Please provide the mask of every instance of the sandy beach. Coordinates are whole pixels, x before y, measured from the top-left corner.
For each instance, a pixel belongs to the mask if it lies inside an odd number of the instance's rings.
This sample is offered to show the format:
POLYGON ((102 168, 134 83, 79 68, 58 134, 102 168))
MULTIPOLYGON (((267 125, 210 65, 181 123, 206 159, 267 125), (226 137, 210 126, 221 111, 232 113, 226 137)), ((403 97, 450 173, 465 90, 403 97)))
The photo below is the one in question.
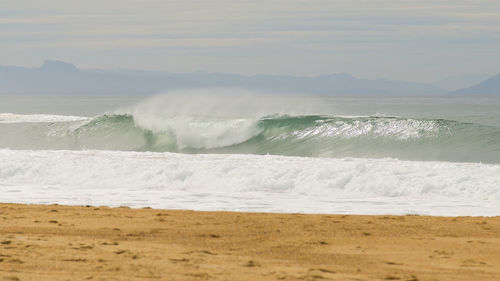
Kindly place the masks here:
POLYGON ((408 280, 500 280, 500 217, 457 217, 318 215, 183 211, 97 207, 75 207, 55 205, 34 205, 0 204, 0 280, 408 280))

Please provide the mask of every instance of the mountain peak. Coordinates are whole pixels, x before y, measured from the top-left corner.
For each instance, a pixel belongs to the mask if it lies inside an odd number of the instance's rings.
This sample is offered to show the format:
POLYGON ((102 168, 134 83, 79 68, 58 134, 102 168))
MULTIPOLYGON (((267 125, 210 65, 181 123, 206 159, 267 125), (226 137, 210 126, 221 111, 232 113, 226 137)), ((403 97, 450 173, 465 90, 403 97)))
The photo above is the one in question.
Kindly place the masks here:
POLYGON ((343 72, 341 73, 336 73, 320 75, 315 78, 326 79, 331 79, 350 80, 357 80, 357 78, 352 75, 348 73, 343 72))
POLYGON ((41 67, 42 70, 53 71, 57 71, 66 72, 70 71, 71 72, 78 71, 77 67, 73 64, 61 61, 55 60, 45 60, 42 66, 41 67))

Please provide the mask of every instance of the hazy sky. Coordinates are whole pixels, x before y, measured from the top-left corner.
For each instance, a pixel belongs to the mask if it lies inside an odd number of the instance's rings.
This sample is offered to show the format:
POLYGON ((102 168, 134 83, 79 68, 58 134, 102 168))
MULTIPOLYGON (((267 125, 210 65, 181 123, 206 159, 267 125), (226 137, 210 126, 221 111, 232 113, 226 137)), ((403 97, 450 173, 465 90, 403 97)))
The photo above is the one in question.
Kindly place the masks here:
POLYGON ((261 0, 243 1, 233 0, 227 1, 103 0, 70 1, 64 0, 0 0, 0 65, 38 66, 46 59, 56 59, 75 63, 82 68, 125 68, 179 72, 189 72, 199 70, 251 74, 278 74, 311 75, 345 72, 364 78, 390 78, 417 81, 432 81, 452 75, 500 72, 500 1, 457 0, 449 1, 440 0, 426 1, 385 0, 303 1, 292 0, 268 1, 261 0))

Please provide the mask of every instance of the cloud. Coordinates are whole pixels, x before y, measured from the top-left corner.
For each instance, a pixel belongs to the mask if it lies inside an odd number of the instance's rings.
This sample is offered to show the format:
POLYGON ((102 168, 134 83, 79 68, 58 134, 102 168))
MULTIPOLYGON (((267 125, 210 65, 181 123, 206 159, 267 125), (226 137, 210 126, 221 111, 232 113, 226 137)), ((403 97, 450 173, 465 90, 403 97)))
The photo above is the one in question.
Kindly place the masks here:
MULTIPOLYGON (((422 58, 447 58, 442 63, 458 66, 455 72, 466 71, 471 62, 462 55, 475 56, 475 68, 484 67, 483 72, 497 72, 495 61, 500 60, 500 54, 494 51, 500 49, 500 5, 498 1, 487 0, 479 2, 471 0, 438 1, 361 0, 343 1, 318 0, 312 1, 286 0, 266 1, 262 0, 246 1, 217 0, 213 1, 163 1, 111 0, 105 1, 20 0, 0 2, 0 34, 2 41, 1 64, 36 65, 48 57, 64 59, 74 62, 99 68, 134 66, 124 60, 132 58, 136 68, 150 68, 152 57, 156 57, 155 69, 161 68, 159 63, 175 56, 175 61, 184 65, 183 70, 198 70, 251 73, 267 73, 271 68, 274 72, 293 74, 314 74, 349 71, 368 78, 389 77, 417 80, 435 80, 439 78, 441 67, 429 60, 423 65, 422 58), (479 47, 493 57, 488 58, 474 51, 479 47), (291 68, 295 60, 300 61, 301 68, 291 68)), ((177 71, 169 64, 162 68, 167 71, 177 71)))

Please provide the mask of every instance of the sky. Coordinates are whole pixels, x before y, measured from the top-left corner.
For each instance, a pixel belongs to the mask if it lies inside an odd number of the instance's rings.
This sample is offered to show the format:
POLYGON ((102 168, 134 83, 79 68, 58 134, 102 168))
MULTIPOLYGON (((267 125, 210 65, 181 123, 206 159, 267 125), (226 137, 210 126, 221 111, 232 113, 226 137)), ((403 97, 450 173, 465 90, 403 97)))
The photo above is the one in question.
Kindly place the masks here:
POLYGON ((429 82, 456 75, 495 73, 500 71, 500 0, 413 1, 399 0, 344 0, 340 1, 258 0, 177 1, 157 0, 94 0, 78 1, 56 0, 0 0, 0 65, 40 66, 46 58, 70 62, 87 69, 133 69, 181 72, 202 71, 236 73, 247 75, 259 74, 316 75, 345 72, 367 79, 385 78, 424 82, 429 82))

